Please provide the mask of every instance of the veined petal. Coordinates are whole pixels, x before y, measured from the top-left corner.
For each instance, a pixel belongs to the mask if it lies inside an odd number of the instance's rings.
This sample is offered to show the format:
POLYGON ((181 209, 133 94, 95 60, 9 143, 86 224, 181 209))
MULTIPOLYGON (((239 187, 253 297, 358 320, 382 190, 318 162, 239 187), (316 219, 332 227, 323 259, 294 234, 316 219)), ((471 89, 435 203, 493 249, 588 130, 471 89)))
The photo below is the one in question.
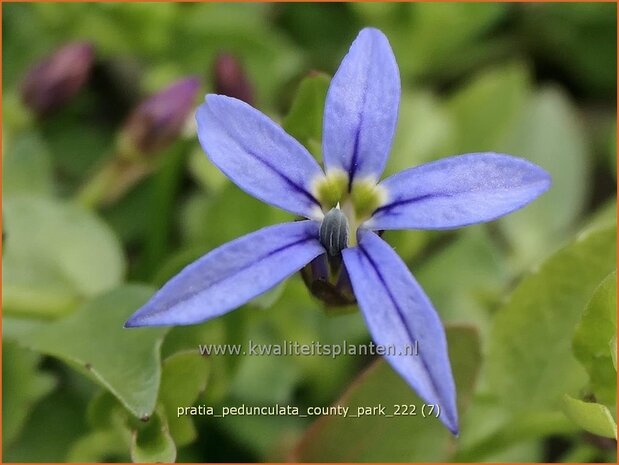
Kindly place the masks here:
POLYGON ((387 193, 388 201, 376 210, 364 226, 373 229, 449 229, 494 220, 526 205, 548 189, 551 183, 550 175, 540 167, 524 159, 496 153, 478 153, 451 157, 412 168, 393 175, 379 184, 387 193))
POLYGON ((325 252, 318 240, 318 223, 306 220, 267 227, 223 245, 189 265, 167 283, 141 308, 126 322, 125 327, 171 325, 183 325, 199 323, 221 315, 243 304, 254 297, 268 290, 301 268, 317 256, 325 252))
POLYGON ((208 94, 204 104, 199 107, 196 116, 199 140, 209 159, 225 174, 242 189, 260 200, 296 214, 311 218, 319 218, 319 202, 310 191, 310 186, 316 179, 324 176, 320 166, 304 147, 264 114, 242 101, 221 95, 208 94))
POLYGON ((383 33, 373 28, 366 28, 361 31, 353 43, 332 80, 326 98, 323 126, 323 157, 327 172, 335 169, 347 171, 351 183, 356 178, 370 178, 377 181, 382 173, 391 147, 397 120, 400 95, 400 80, 398 67, 389 43, 383 33))
POLYGON ((431 303, 402 261, 389 245, 372 232, 359 230, 360 241, 358 247, 343 249, 343 257, 358 303, 374 341, 380 345, 395 348, 395 353, 384 356, 392 366, 416 391, 425 402, 440 405, 440 419, 453 434, 458 434, 458 425, 455 386, 448 357, 446 338, 442 324, 431 303), (416 341, 419 354, 410 355, 416 341))

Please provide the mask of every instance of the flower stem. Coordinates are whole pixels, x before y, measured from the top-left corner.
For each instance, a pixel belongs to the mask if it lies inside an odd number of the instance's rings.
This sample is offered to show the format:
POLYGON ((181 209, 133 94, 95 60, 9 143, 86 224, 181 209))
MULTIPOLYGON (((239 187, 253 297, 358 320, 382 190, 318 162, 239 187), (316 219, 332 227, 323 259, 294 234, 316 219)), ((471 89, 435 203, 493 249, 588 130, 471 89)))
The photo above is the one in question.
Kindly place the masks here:
POLYGON ((150 223, 148 228, 149 234, 145 237, 144 252, 139 274, 145 278, 151 279, 168 252, 172 228, 170 218, 173 214, 174 202, 179 190, 182 179, 183 169, 186 160, 192 143, 187 141, 183 141, 175 144, 163 153, 161 159, 162 164, 153 177, 149 186, 150 196, 148 220, 150 223))
POLYGON ((152 171, 152 167, 147 163, 135 160, 129 161, 116 157, 111 157, 106 161, 84 185, 76 195, 76 201, 87 208, 96 208, 104 206, 114 202, 122 196, 140 180, 152 171))

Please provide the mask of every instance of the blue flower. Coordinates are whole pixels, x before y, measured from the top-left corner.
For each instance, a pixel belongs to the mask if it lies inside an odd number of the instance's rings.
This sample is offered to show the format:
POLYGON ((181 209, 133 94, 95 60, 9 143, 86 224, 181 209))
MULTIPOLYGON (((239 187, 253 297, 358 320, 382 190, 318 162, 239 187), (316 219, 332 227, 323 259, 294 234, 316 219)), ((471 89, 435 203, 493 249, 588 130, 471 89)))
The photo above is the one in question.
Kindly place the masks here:
POLYGON ((341 257, 360 308, 375 343, 403 350, 418 341, 419 355, 387 355, 386 359, 426 402, 441 405, 441 420, 454 435, 458 432, 456 397, 443 326, 432 304, 399 256, 375 231, 398 229, 449 229, 492 220, 524 206, 550 187, 549 174, 524 159, 493 153, 478 153, 455 156, 402 171, 379 182, 394 137, 400 94, 399 70, 387 39, 379 30, 368 28, 360 32, 332 80, 325 103, 323 138, 324 172, 307 150, 269 118, 240 100, 219 95, 208 95, 197 113, 199 139, 210 160, 239 187, 260 200, 308 219, 264 228, 215 249, 182 270, 129 319, 125 326, 181 325, 200 323, 230 311, 279 283, 324 253, 341 257))

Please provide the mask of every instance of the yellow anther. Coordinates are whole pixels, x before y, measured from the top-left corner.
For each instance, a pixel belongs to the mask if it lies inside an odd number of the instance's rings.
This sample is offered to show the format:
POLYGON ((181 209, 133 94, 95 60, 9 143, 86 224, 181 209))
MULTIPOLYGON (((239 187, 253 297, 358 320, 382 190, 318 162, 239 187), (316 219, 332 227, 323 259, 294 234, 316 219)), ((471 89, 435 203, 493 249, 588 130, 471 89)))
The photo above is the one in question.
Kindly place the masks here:
POLYGON ((313 184, 312 191, 323 207, 323 209, 327 211, 336 206, 345 195, 348 185, 348 176, 346 172, 342 170, 330 170, 325 177, 318 178, 313 184))
POLYGON ((351 199, 357 219, 361 220, 368 219, 375 210, 386 202, 387 194, 383 187, 378 186, 374 180, 366 179, 356 180, 353 182, 350 195, 351 199))

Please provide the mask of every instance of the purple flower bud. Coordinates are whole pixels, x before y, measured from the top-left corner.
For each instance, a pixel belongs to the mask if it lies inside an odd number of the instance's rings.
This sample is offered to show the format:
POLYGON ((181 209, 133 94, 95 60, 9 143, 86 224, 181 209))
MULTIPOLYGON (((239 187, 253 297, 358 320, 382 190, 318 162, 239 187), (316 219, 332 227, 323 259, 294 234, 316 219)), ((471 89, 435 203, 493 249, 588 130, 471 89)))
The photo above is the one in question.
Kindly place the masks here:
POLYGON ((31 68, 23 79, 21 89, 21 96, 24 103, 33 111, 39 115, 43 115, 61 106, 78 93, 88 78, 94 61, 94 49, 91 44, 83 42, 75 42, 66 45, 31 68))
POLYGON ((145 154, 150 154, 166 148, 177 139, 194 108, 195 101, 200 85, 199 78, 191 77, 174 82, 166 88, 148 98, 139 104, 129 116, 122 130, 121 137, 122 148, 134 152, 145 154))
POLYGON ((223 53, 218 55, 215 60, 213 69, 215 93, 237 98, 250 104, 254 103, 253 88, 239 60, 231 54, 223 53))

